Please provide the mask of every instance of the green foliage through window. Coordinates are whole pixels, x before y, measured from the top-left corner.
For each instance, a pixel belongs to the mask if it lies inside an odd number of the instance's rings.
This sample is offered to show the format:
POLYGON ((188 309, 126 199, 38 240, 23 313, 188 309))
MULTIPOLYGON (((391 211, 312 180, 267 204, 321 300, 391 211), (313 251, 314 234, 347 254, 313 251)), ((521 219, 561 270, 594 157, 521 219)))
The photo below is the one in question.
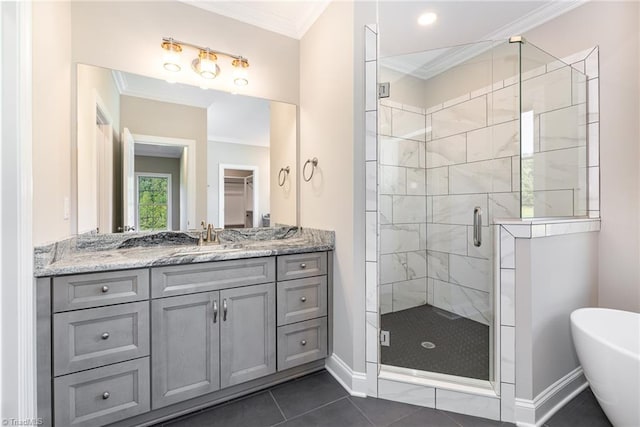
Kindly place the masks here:
POLYGON ((164 230, 168 228, 168 177, 138 176, 138 206, 139 230, 164 230))

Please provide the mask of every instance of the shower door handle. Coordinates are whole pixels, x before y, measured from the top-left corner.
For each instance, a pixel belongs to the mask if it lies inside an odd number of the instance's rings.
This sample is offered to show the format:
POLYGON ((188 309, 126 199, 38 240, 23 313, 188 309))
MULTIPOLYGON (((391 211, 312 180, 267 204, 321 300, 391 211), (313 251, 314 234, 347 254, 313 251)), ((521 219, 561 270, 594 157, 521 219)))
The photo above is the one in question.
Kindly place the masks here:
POLYGON ((482 211, 480 207, 474 207, 473 228, 473 234, 474 246, 480 247, 482 243, 482 211))

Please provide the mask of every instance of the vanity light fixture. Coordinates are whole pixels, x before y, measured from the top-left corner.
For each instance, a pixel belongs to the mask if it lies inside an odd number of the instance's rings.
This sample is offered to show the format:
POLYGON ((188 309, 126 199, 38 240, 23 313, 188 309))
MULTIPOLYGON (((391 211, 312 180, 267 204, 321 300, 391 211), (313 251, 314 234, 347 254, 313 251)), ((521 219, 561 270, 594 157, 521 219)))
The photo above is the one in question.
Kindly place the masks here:
POLYGON ((198 56, 192 60, 191 65, 192 70, 206 80, 210 80, 214 79, 220 74, 221 70, 218 64, 218 56, 224 56, 230 58, 233 69, 232 78, 236 86, 244 86, 248 85, 248 70, 249 64, 248 59, 241 56, 213 50, 207 47, 203 47, 170 38, 163 38, 161 46, 163 50, 163 65, 166 70, 173 72, 178 72, 181 70, 180 61, 180 55, 184 47, 188 47, 198 51, 198 56))

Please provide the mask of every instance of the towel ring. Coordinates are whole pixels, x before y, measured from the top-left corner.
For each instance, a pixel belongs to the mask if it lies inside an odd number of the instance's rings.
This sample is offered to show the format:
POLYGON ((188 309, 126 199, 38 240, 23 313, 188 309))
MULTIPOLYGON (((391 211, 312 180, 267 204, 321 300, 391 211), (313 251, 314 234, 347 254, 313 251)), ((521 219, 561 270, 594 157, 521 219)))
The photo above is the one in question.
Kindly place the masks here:
POLYGON ((280 187, 284 186, 286 179, 290 172, 290 167, 288 166, 285 168, 281 168, 278 175, 278 184, 280 187), (284 171, 284 175, 283 173, 284 171))
POLYGON ((307 159, 303 167, 303 178, 307 183, 311 180, 313 176, 318 163, 318 161, 317 157, 312 158, 314 159, 307 159), (307 179, 306 174, 306 169, 309 163, 310 164, 312 165, 311 175, 307 179))

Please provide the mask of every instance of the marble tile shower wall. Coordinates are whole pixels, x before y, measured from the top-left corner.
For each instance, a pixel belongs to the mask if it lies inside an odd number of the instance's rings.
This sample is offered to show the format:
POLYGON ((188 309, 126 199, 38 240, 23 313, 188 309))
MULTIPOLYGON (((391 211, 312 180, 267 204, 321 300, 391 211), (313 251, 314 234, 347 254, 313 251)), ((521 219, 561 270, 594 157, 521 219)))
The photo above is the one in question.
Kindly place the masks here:
POLYGON ((384 100, 379 107, 380 183, 379 189, 380 229, 380 304, 382 314, 397 311, 427 303, 486 324, 492 320, 491 293, 492 284, 490 219, 494 215, 511 217, 518 216, 519 209, 518 188, 514 188, 512 168, 513 159, 519 151, 518 140, 517 104, 508 97, 496 97, 489 91, 473 97, 467 96, 425 110, 384 100), (483 245, 479 248, 474 247, 472 237, 473 209, 479 205, 485 214, 483 218, 483 245), (490 103, 494 104, 500 115, 494 114, 490 103), (491 141, 501 137, 499 145, 491 141), (513 113, 505 114, 511 108, 513 113))
MULTIPOLYGON (((498 82, 435 106, 424 108, 403 104, 391 99, 382 99, 378 109, 379 143, 379 188, 380 256, 379 260, 380 308, 382 314, 402 310, 427 303, 485 324, 492 322, 492 282, 493 218, 520 218, 520 130, 517 80, 513 78, 498 82), (473 210, 477 205, 483 210, 483 244, 479 249, 473 245, 473 210)), ((592 125, 586 126, 587 98, 584 85, 580 91, 571 67, 548 64, 523 75, 522 102, 534 108, 532 170, 535 184, 533 199, 536 216, 578 216, 587 214, 586 179, 586 133, 593 134, 592 125)), ((584 72, 588 58, 573 64, 574 69, 584 72)), ((594 119, 594 107, 589 107, 590 118, 594 119)))

